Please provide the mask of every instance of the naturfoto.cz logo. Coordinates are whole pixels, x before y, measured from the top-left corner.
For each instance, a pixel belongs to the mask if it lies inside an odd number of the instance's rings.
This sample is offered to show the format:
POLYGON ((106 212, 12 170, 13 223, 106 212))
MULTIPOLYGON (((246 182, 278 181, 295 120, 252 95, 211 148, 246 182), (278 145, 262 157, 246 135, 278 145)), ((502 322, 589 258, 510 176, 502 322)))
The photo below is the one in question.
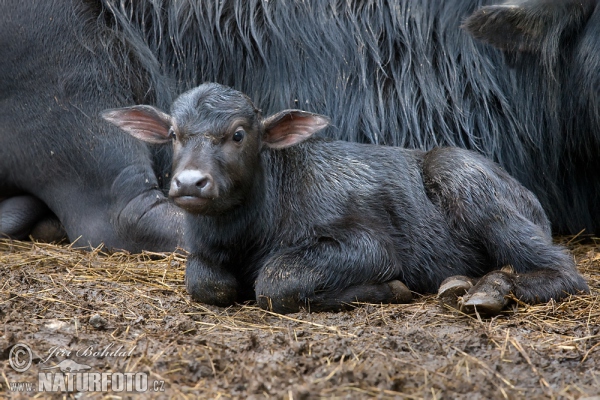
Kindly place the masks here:
MULTIPOLYGON (((75 352, 70 350, 57 347, 51 348, 47 357, 38 364, 39 368, 37 385, 33 382, 9 382, 10 391, 27 392, 132 392, 164 391, 164 381, 155 381, 149 382, 148 374, 144 372, 93 372, 91 366, 66 358, 53 365, 48 361, 53 357, 68 357, 72 356, 101 358, 106 357, 130 357, 135 347, 128 351, 121 346, 115 349, 113 343, 100 350, 95 349, 91 346, 75 352)), ((9 365, 17 372, 22 373, 28 371, 32 367, 33 355, 30 347, 22 342, 12 347, 9 356, 9 365)))

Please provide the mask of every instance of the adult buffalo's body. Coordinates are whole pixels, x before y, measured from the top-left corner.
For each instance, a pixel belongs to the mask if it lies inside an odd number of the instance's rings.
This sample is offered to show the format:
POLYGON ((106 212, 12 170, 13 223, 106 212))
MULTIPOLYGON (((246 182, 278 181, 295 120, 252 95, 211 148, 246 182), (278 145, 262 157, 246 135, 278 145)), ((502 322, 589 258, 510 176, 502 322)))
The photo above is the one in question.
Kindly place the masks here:
POLYGON ((428 150, 436 146, 456 146, 475 150, 496 161, 540 198, 556 233, 600 232, 600 86, 600 8, 598 0, 514 0, 498 6, 503 0, 279 1, 208 1, 186 0, 177 2, 149 1, 143 13, 134 9, 128 21, 162 20, 162 29, 146 29, 146 37, 165 69, 171 70, 182 91, 207 81, 223 83, 251 96, 267 115, 283 109, 296 107, 330 116, 333 124, 324 134, 340 139, 428 150), (468 32, 500 49, 478 42, 468 32))
POLYGON ((246 95, 218 84, 204 84, 181 95, 172 106, 170 115, 148 105, 107 110, 102 116, 136 137, 151 143, 173 143, 173 176, 169 196, 189 213, 186 235, 189 251, 186 273, 187 289, 195 300, 224 306, 255 296, 260 305, 278 312, 292 312, 302 308, 317 310, 338 309, 353 301, 389 302, 406 300, 402 284, 419 293, 435 291, 442 285, 441 295, 446 298, 458 290, 467 291, 463 304, 496 313, 504 307, 509 292, 526 302, 546 301, 589 290, 583 278, 578 274, 571 256, 552 242, 550 224, 536 197, 491 161, 475 153, 453 147, 424 151, 308 138, 329 124, 326 117, 297 110, 286 110, 265 119, 246 95), (474 287, 468 277, 482 277, 474 287), (515 271, 501 271, 507 265, 515 271))
POLYGON ((79 238, 79 244, 96 246, 103 242, 108 247, 139 251, 143 249, 172 250, 180 243, 181 212, 165 198, 160 188, 158 177, 169 169, 169 157, 161 159, 159 150, 150 148, 102 121, 98 114, 101 109, 143 101, 155 103, 169 95, 161 86, 158 64, 142 43, 136 43, 133 36, 113 31, 101 17, 104 13, 98 3, 77 1, 25 2, 8 0, 0 2, 0 196, 12 196, 0 204, 0 231, 16 237, 26 236, 50 211, 58 217, 71 241, 79 238))
MULTIPOLYGON (((173 248, 178 242, 177 226, 181 218, 160 193, 167 165, 153 150, 120 134, 97 117, 102 109, 141 103, 167 107, 172 89, 179 93, 207 80, 226 84, 251 95, 268 113, 295 106, 332 116, 332 126, 324 134, 335 138, 429 150, 437 145, 454 145, 475 150, 495 160, 539 197, 557 233, 597 232, 600 227, 599 187, 600 154, 600 12, 597 0, 530 0, 494 7, 497 0, 288 1, 184 0, 179 1, 63 0, 35 4, 10 0, 0 1, 0 198, 26 193, 36 197, 58 216, 71 240, 136 250, 173 248), (461 25, 466 22, 469 32, 501 49, 475 41, 461 25)), ((22 198, 0 208, 0 231, 25 235, 46 210, 34 199, 22 198)))

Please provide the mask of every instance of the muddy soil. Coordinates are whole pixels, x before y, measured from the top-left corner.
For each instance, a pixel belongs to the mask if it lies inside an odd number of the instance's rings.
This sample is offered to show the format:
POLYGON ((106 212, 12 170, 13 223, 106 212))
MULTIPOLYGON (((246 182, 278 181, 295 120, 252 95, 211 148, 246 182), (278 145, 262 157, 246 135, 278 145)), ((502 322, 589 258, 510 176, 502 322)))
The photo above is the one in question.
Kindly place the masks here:
POLYGON ((600 399, 600 247, 596 242, 570 245, 592 289, 591 295, 573 297, 563 302, 530 306, 518 303, 496 318, 464 314, 439 304, 433 296, 418 297, 407 305, 360 305, 352 311, 336 313, 299 313, 281 316, 257 308, 250 304, 221 308, 191 302, 183 285, 185 259, 178 254, 104 255, 98 251, 87 252, 60 246, 1 241, 0 252, 0 397, 25 398, 127 398, 140 396, 151 398, 252 398, 310 399, 317 398, 482 399, 600 399), (31 352, 31 365, 27 368, 28 348, 31 352))

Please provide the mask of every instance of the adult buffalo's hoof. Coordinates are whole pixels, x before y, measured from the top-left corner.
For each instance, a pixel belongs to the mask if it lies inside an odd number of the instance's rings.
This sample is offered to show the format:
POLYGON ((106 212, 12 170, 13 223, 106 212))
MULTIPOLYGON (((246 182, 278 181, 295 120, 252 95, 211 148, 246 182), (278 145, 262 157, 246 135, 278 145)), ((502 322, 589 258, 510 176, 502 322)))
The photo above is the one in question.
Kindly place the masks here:
POLYGON ((7 237, 20 240, 27 239, 34 225, 50 212, 46 206, 42 201, 35 197, 30 195, 20 195, 12 197, 0 199, 0 237, 7 237))
POLYGON ((455 308, 459 308, 459 299, 463 296, 473 287, 473 280, 465 276, 452 276, 443 281, 438 290, 437 298, 441 303, 455 308))
POLYGON ((54 216, 48 216, 36 223, 31 232, 30 237, 34 240, 41 242, 50 243, 59 243, 65 240, 69 240, 67 234, 63 226, 58 219, 54 216))
POLYGON ((458 301, 460 309, 466 312, 472 312, 476 311, 483 314, 490 315, 497 315, 505 308, 508 303, 507 295, 512 291, 513 284, 509 274, 499 271, 495 271, 486 275, 465 295, 458 301))
POLYGON ((412 293, 405 284, 397 280, 394 280, 387 283, 392 293, 391 303, 401 304, 408 303, 412 301, 412 293))

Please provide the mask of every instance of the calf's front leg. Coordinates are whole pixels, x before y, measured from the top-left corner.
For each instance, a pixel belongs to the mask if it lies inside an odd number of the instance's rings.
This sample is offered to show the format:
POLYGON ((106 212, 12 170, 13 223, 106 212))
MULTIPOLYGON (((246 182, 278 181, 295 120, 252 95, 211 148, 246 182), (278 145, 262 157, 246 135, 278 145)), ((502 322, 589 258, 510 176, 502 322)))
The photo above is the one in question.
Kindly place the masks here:
POLYGON ((281 250, 267 259, 257 278, 255 289, 259 306, 280 313, 296 312, 301 309, 312 311, 336 311, 347 308, 356 302, 377 303, 406 303, 412 299, 412 294, 406 286, 398 280, 400 273, 400 268, 386 245, 364 234, 353 238, 349 243, 329 238, 300 246, 281 250))
POLYGON ((238 292, 238 282, 235 276, 221 266, 211 262, 196 254, 191 254, 186 261, 186 272, 185 277, 186 287, 188 292, 194 300, 202 303, 220 306, 227 306, 231 305, 236 301, 238 292))

